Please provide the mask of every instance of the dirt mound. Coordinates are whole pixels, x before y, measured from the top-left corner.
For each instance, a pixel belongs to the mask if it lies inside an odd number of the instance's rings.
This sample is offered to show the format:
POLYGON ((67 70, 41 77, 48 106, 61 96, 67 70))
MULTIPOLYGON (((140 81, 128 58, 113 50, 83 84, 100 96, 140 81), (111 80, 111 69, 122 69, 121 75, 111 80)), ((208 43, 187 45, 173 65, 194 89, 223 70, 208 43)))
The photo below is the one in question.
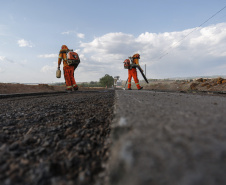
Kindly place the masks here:
POLYGON ((211 79, 207 79, 201 78, 193 80, 164 80, 150 81, 150 84, 146 85, 144 85, 144 89, 156 90, 160 90, 179 91, 226 91, 226 79, 219 77, 220 78, 211 79))
POLYGON ((226 91, 226 79, 224 79, 220 77, 219 78, 211 79, 204 79, 202 78, 195 80, 190 86, 191 90, 193 90, 193 86, 192 84, 196 84, 196 89, 194 90, 207 91, 226 91))

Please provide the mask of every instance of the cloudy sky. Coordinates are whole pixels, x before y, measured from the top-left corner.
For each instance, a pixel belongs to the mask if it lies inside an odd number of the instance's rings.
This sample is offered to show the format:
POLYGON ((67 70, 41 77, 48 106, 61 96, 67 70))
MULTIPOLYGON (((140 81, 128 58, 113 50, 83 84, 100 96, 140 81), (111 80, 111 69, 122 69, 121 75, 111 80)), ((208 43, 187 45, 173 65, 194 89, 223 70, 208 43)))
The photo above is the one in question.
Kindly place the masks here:
POLYGON ((65 44, 71 49, 77 51, 81 59, 81 62, 75 73, 76 82, 97 81, 106 74, 113 76, 119 76, 124 81, 127 77, 127 70, 123 69, 123 61, 130 56, 138 52, 141 56, 140 63, 143 69, 146 63, 147 78, 164 78, 179 77, 221 75, 226 75, 226 8, 220 12, 204 24, 203 23, 220 10, 226 6, 226 0, 120 0, 69 0, 65 1, 59 0, 9 0, 5 1, 1 1, 0 12, 0 82, 35 83, 42 83, 63 82, 65 78, 57 79, 55 76, 57 65, 58 55, 61 45, 65 44))

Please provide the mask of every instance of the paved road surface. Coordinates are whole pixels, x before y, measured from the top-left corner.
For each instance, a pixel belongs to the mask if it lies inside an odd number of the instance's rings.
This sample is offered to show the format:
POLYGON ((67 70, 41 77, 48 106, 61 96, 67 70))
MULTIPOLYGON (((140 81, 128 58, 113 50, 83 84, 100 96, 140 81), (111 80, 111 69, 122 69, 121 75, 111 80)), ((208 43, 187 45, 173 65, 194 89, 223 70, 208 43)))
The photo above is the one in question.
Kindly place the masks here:
POLYGON ((226 97, 218 96, 190 94, 176 93, 170 93, 147 91, 136 91, 138 90, 128 91, 118 90, 116 93, 116 116, 112 128, 112 138, 114 139, 110 161, 109 170, 110 175, 109 180, 111 185, 186 185, 226 185, 226 97))

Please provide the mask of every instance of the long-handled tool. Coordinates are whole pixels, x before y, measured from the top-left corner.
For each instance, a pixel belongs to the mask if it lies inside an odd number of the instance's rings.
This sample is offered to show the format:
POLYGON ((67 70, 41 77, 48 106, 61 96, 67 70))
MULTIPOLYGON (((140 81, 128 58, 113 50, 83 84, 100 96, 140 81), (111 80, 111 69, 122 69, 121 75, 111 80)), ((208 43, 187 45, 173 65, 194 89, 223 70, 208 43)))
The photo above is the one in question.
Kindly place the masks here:
POLYGON ((147 83, 149 83, 146 77, 143 72, 143 71, 139 65, 137 65, 137 67, 142 75, 144 79, 147 83))

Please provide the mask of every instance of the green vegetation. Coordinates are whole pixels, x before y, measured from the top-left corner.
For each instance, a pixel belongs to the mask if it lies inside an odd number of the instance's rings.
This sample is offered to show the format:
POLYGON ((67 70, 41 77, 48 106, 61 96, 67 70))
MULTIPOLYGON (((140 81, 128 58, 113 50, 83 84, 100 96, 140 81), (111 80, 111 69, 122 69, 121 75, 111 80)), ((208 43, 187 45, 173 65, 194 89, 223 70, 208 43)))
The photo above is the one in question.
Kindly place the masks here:
MULTIPOLYGON (((77 85, 80 87, 105 87, 107 86, 108 88, 112 86, 114 83, 114 78, 111 76, 107 74, 106 73, 104 77, 103 75, 102 79, 101 77, 98 83, 97 81, 85 82, 79 83, 78 81, 77 85)), ((61 82, 57 83, 53 83, 48 85, 64 85, 65 87, 65 83, 64 82, 61 82)))
POLYGON ((101 78, 100 79, 100 83, 103 87, 107 87, 105 86, 110 87, 114 84, 114 78, 111 76, 107 74, 105 74, 105 76, 101 78))
POLYGON ((97 82, 91 81, 90 83, 86 82, 84 82, 80 84, 78 84, 78 86, 83 87, 101 87, 103 86, 99 83, 101 82, 97 82))

